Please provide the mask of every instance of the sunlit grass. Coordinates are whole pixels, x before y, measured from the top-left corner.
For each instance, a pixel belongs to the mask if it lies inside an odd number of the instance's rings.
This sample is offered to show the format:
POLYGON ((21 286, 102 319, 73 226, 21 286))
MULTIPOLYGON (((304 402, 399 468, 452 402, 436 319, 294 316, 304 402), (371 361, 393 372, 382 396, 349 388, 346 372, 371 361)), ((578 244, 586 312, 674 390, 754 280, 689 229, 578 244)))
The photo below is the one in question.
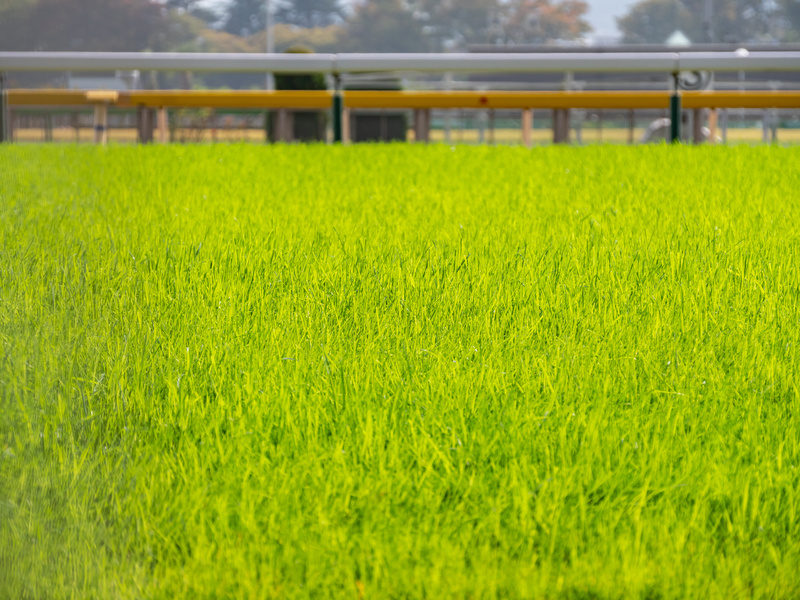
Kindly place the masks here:
POLYGON ((793 598, 800 594, 800 356, 800 150, 773 148, 614 147, 540 149, 393 145, 367 147, 3 147, 0 157, 0 597, 560 598, 793 598))

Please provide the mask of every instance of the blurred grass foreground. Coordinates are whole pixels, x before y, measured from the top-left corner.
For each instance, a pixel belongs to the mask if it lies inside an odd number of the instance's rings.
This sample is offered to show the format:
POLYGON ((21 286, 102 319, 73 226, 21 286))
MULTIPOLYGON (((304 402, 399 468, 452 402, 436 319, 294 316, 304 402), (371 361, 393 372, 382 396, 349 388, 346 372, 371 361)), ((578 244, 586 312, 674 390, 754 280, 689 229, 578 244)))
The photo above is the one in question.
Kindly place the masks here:
POLYGON ((769 147, 508 148, 431 146, 235 146, 92 147, 19 145, 0 150, 0 598, 200 598, 793 598, 800 594, 800 355, 800 149, 769 147))

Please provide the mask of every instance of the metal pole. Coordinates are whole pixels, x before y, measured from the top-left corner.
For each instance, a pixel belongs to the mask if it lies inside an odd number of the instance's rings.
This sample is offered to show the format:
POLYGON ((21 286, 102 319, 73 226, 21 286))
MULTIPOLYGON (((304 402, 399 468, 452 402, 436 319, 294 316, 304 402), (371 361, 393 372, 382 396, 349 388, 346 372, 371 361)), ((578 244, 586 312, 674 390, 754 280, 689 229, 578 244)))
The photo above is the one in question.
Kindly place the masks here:
POLYGON ((343 139, 342 115, 343 109, 343 100, 341 86, 341 78, 338 74, 334 76, 334 87, 332 124, 333 128, 333 139, 334 143, 342 143, 343 139))
POLYGON ((679 143, 681 138, 681 101, 679 93, 678 73, 673 73, 674 83, 673 94, 670 99, 670 143, 679 143))
POLYGON ((9 124, 9 118, 7 96, 7 92, 5 88, 5 77, 4 73, 0 72, 0 143, 6 142, 10 141, 9 133, 10 129, 9 124))
MULTIPOLYGON (((266 20, 265 28, 266 48, 266 54, 274 54, 274 38, 273 34, 274 24, 274 16, 272 8, 272 0, 265 0, 266 20)), ((266 90, 271 91, 275 89, 274 76, 272 72, 267 72, 266 77, 265 86, 266 90)))
POLYGON ((127 70, 250 72, 257 73, 370 73, 405 71, 432 73, 537 73, 592 72, 631 73, 654 72, 673 74, 680 71, 749 72, 797 72, 800 55, 798 51, 741 53, 721 52, 564 53, 532 54, 525 53, 383 54, 336 54, 282 55, 259 53, 140 53, 118 52, 95 53, 55 52, 0 52, 0 71, 94 71, 127 70))

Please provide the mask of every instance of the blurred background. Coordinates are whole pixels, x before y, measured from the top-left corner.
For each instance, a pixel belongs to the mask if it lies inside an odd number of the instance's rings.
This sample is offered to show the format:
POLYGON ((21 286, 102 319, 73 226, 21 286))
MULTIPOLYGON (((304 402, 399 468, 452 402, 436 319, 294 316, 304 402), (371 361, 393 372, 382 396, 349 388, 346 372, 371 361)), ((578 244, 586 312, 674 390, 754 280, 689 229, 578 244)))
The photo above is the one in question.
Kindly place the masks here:
POLYGON ((472 44, 503 46, 525 44, 587 46, 617 44, 641 44, 758 43, 775 45, 800 41, 800 2, 793 0, 625 0, 302 0, 0 0, 0 51, 100 51, 263 52, 267 46, 268 13, 274 23, 269 32, 277 52, 298 44, 320 52, 432 52, 467 51, 472 44))

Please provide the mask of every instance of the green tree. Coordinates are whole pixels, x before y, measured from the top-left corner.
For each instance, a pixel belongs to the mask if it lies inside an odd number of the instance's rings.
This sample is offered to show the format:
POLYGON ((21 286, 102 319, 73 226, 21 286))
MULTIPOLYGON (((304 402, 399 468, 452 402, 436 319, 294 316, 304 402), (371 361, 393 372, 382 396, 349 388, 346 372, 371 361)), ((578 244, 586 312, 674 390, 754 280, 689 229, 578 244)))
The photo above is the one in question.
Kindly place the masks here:
POLYGON ((40 0, 36 2, 26 2, 15 0, 8 14, 3 14, 0 29, 0 48, 5 50, 32 51, 138 51, 154 47, 160 40, 164 40, 167 33, 166 20, 162 6, 150 0, 40 0))
POLYGON ((800 41, 800 0, 778 0, 779 6, 780 16, 784 26, 783 36, 786 41, 800 41))
POLYGON ((702 20, 694 17, 681 0, 645 0, 632 6, 625 15, 617 19, 617 25, 623 35, 622 42, 627 43, 663 43, 675 30, 681 30, 690 39, 694 41, 702 40, 702 20))
POLYGON ((710 31, 706 31, 702 17, 705 7, 705 0, 644 0, 632 6, 626 14, 617 19, 618 26, 623 35, 623 43, 661 43, 674 31, 680 29, 694 42, 714 41, 735 43, 759 40, 764 41, 776 39, 774 4, 771 0, 713 0, 710 31))
POLYGON ((241 36, 249 36, 265 29, 266 25, 266 9, 264 0, 232 0, 227 7, 225 14, 223 29, 227 32, 241 36))
POLYGON ((343 50, 367 52, 419 52, 427 49, 427 40, 422 29, 422 25, 414 16, 410 7, 401 0, 369 0, 357 6, 353 14, 346 24, 346 36, 342 43, 343 50))
POLYGON ((26 37, 29 15, 35 4, 35 0, 3 0, 0 4, 0 51, 17 51, 29 49, 28 42, 26 37))
POLYGON ((493 15, 497 12, 498 7, 495 0, 418 0, 413 4, 415 17, 422 25, 427 36, 433 40, 432 48, 436 50, 441 50, 448 46, 462 48, 471 43, 485 43, 490 41, 489 34, 493 15))
POLYGON ((297 26, 303 28, 310 28, 325 27, 343 21, 345 14, 339 0, 290 0, 279 6, 275 14, 277 21, 297 26))

